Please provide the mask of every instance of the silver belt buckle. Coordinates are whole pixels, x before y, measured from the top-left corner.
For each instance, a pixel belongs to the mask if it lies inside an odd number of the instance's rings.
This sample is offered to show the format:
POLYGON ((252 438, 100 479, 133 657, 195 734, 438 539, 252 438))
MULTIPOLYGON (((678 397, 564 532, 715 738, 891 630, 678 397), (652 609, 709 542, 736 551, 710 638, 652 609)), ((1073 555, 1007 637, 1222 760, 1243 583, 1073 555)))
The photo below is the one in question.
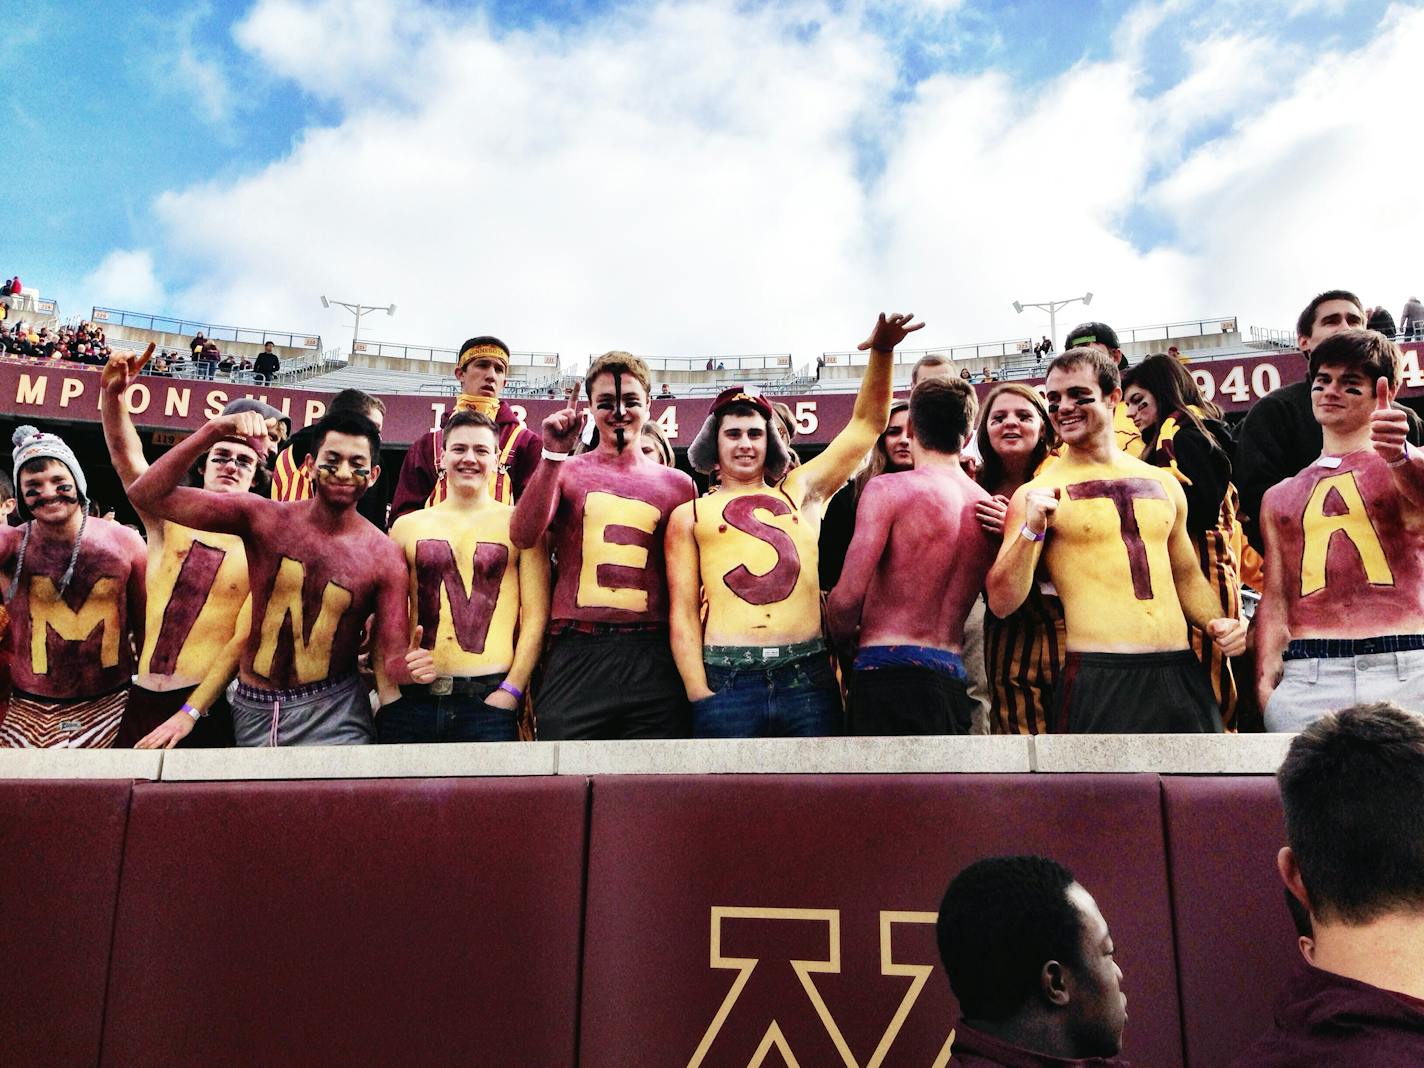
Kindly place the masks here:
POLYGON ((447 696, 453 693, 453 677, 449 676, 438 676, 433 682, 429 684, 429 693, 433 696, 447 696))

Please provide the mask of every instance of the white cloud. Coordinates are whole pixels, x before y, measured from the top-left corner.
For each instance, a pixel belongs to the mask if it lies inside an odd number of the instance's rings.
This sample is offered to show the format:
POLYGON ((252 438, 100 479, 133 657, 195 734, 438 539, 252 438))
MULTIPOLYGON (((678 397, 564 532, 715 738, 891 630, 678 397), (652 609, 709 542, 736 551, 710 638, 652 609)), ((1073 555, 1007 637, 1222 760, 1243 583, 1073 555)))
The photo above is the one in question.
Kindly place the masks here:
POLYGON ((121 309, 156 310, 164 307, 165 297, 164 288, 157 278, 152 254, 147 250, 115 250, 107 255, 101 263, 81 281, 81 289, 87 302, 121 309))
POLYGON ((192 6, 171 18, 171 27, 167 26, 159 39, 164 42, 163 48, 156 52, 152 66, 160 90, 186 100, 199 117, 218 127, 229 119, 237 101, 222 64, 197 38, 198 28, 213 15, 211 5, 205 2, 192 6), (171 32, 172 48, 168 47, 171 32))
POLYGON ((497 34, 485 20, 396 0, 261 0, 233 32, 257 63, 340 107, 337 125, 306 130, 289 155, 250 177, 174 191, 157 202, 163 263, 187 282, 169 307, 186 315, 341 335, 350 318, 318 309, 317 295, 400 305, 396 319, 362 324, 366 334, 448 346, 473 333, 497 332, 517 348, 559 349, 569 363, 611 346, 664 355, 792 351, 803 365, 822 349, 854 346, 879 309, 915 310, 930 322, 925 344, 1042 333, 1047 317, 1014 316, 1009 303, 1095 291, 1093 313, 1121 326, 1222 313, 1281 327, 1316 290, 1343 283, 1393 305, 1415 281, 1403 232, 1419 222, 1407 157, 1388 150, 1413 119, 1424 12, 1401 8, 1360 41, 1360 52, 1305 56, 1260 32, 1221 26, 1182 48, 1187 74, 1158 96, 1143 73, 1148 37, 1189 16, 1181 0, 1140 7, 1124 23, 1108 60, 1080 63, 1046 84, 1027 88, 1001 73, 941 74, 919 83, 907 104, 896 100, 898 44, 872 33, 860 9, 810 2, 737 8, 714 2, 661 3, 612 12, 582 27, 497 34), (1126 237, 1134 213, 1155 213, 1176 239, 1145 253, 1126 237))

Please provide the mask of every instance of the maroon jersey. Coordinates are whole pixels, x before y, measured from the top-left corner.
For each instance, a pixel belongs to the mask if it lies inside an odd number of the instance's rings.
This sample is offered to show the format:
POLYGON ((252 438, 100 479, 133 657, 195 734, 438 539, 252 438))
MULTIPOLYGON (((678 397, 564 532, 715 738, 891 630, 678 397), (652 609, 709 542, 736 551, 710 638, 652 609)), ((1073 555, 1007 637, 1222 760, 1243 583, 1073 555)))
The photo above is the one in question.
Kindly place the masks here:
POLYGON ((1413 506, 1397 489, 1387 464, 1373 450, 1364 450, 1340 457, 1338 466, 1323 466, 1319 461, 1271 489, 1264 498, 1262 523, 1284 562, 1285 613, 1291 638, 1361 638, 1381 635, 1424 633, 1424 510, 1413 506))
POLYGON ((560 499, 551 527, 558 574, 552 601, 551 619, 583 622, 625 624, 667 623, 668 601, 664 544, 667 523, 672 509, 694 497, 694 487, 687 474, 651 463, 630 467, 601 462, 595 452, 569 459, 560 479, 560 499))

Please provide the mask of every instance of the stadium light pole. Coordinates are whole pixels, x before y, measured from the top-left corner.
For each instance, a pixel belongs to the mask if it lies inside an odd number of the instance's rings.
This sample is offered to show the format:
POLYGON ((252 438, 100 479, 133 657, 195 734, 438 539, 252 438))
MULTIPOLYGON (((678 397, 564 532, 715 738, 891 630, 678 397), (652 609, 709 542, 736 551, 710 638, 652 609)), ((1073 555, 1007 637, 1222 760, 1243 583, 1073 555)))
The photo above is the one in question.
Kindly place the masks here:
POLYGON ((397 306, 393 303, 386 306, 372 306, 335 300, 329 300, 324 294, 320 298, 323 307, 328 309, 333 305, 344 308, 353 314, 355 319, 353 333, 352 355, 354 355, 359 337, 359 332, 362 314, 371 311, 385 311, 388 316, 393 316, 397 306))
POLYGON ((1016 312, 1021 314, 1026 307, 1047 310, 1050 316, 1050 336, 1055 346, 1059 343, 1056 328, 1056 316, 1058 311, 1074 302, 1082 301, 1086 307, 1091 303, 1093 294, 1090 290, 1082 296, 1060 300, 1037 303, 1014 301, 1012 306, 1016 312))

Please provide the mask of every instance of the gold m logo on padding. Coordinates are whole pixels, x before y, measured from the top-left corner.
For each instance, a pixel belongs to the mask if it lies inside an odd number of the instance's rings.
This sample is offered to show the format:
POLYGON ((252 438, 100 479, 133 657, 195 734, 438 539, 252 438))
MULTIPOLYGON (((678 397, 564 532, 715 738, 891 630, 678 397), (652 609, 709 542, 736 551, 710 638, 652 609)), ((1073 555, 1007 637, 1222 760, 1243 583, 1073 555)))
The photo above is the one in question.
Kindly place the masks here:
MULTIPOLYGON (((879 913, 880 974, 908 977, 911 981, 869 1059, 862 1066, 854 1056, 812 978, 813 974, 841 972, 840 910, 712 906, 710 922, 710 967, 737 971, 737 975, 690 1060, 687 1068, 700 1068, 762 958, 726 956, 722 951, 722 921, 740 919, 824 923, 828 934, 825 959, 788 961, 846 1068, 880 1068, 933 970, 934 965, 895 962, 893 951, 893 934, 896 924, 935 924, 936 913, 886 910, 879 913)), ((774 1047, 789 1068, 801 1068, 776 1018, 771 1018, 747 1068, 758 1068, 774 1047)), ((943 1068, 949 1063, 954 1037, 952 1030, 929 1068, 943 1068)))

